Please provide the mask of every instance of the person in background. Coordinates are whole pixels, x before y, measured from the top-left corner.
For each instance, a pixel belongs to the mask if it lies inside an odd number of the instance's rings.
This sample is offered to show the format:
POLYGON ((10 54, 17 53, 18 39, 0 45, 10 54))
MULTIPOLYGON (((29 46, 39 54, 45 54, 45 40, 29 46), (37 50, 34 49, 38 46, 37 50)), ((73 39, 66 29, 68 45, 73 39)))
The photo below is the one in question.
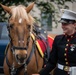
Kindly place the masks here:
POLYGON ((64 9, 62 9, 63 13, 63 14, 60 21, 61 23, 62 28, 63 30, 63 34, 59 35, 56 36, 53 43, 52 50, 50 54, 50 57, 47 64, 46 63, 46 67, 43 68, 39 73, 40 74, 31 74, 34 75, 49 75, 50 74, 50 70, 51 72, 55 67, 54 74, 55 75, 76 75, 76 12, 70 10, 64 9))

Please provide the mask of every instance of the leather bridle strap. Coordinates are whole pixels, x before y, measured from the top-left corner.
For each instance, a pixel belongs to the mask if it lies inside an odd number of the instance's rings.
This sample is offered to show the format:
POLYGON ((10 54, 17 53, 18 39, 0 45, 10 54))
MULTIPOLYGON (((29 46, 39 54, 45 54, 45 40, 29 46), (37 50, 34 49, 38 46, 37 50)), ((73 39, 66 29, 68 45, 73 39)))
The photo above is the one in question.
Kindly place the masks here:
POLYGON ((12 49, 15 50, 15 49, 18 50, 27 50, 27 48, 25 47, 20 47, 12 46, 12 49))
POLYGON ((32 47, 32 49, 28 58, 26 62, 27 66, 30 61, 32 57, 32 56, 34 53, 36 49, 34 48, 36 47, 35 42, 32 47))

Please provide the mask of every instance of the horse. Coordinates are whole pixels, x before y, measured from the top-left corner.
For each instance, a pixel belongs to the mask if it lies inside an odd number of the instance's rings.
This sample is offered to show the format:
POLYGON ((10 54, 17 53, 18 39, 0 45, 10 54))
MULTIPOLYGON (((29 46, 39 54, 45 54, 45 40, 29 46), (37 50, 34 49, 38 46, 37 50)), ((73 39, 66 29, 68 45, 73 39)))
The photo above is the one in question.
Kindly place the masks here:
POLYGON ((8 23, 7 27, 9 34, 10 42, 7 47, 6 54, 4 60, 3 68, 4 70, 4 74, 7 75, 26 75, 27 72, 27 75, 31 75, 33 73, 37 73, 41 70, 43 63, 43 59, 39 54, 38 50, 35 50, 36 49, 38 48, 33 49, 36 51, 34 52, 36 53, 32 52, 31 54, 32 47, 33 48, 33 44, 34 42, 30 36, 31 33, 33 28, 31 27, 33 27, 33 23, 35 22, 34 18, 31 16, 29 12, 31 11, 34 5, 34 2, 32 3, 28 6, 26 7, 22 5, 15 6, 11 6, 9 7, 2 4, 0 4, 0 5, 9 15, 8 23), (33 58, 30 58, 31 57, 33 58))
POLYGON ((43 66, 44 60, 42 57, 43 57, 43 54, 41 58, 41 56, 38 49, 36 44, 35 44, 38 37, 37 36, 37 32, 34 28, 34 24, 35 22, 34 18, 30 15, 30 11, 33 9, 34 3, 34 2, 32 3, 28 6, 26 7, 22 5, 15 6, 11 6, 9 7, 2 4, 0 4, 0 5, 5 11, 6 12, 9 14, 8 24, 7 27, 9 34, 8 34, 10 39, 10 43, 7 45, 5 59, 4 57, 4 62, 3 66, 4 72, 5 75, 31 75, 35 73, 37 73, 41 70, 43 66))

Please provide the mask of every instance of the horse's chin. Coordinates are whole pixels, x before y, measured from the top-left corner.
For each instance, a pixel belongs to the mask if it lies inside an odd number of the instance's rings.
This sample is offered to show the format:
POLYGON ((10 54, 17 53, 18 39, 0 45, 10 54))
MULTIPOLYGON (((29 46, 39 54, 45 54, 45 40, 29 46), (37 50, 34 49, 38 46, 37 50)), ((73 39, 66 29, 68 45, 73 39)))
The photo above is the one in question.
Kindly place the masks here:
POLYGON ((23 59, 18 59, 16 56, 16 62, 20 65, 25 64, 26 60, 26 59, 21 60, 23 59))
POLYGON ((21 60, 16 59, 17 63, 20 65, 25 64, 26 60, 21 61, 21 60))
POLYGON ((25 62, 20 62, 18 61, 19 66, 20 65, 25 64, 25 62))

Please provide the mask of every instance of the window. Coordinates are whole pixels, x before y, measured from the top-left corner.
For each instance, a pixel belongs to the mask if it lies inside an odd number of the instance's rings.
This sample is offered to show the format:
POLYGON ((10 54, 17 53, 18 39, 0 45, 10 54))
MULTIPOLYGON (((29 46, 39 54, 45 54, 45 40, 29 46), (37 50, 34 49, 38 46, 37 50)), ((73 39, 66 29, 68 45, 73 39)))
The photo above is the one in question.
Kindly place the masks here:
POLYGON ((42 11, 41 18, 41 22, 43 27, 44 25, 44 29, 50 31, 52 30, 52 14, 50 13, 46 14, 48 13, 43 13, 42 11))
POLYGON ((0 33, 0 38, 3 40, 7 40, 9 38, 8 35, 7 27, 4 22, 1 26, 0 24, 0 30, 1 28, 0 33))

